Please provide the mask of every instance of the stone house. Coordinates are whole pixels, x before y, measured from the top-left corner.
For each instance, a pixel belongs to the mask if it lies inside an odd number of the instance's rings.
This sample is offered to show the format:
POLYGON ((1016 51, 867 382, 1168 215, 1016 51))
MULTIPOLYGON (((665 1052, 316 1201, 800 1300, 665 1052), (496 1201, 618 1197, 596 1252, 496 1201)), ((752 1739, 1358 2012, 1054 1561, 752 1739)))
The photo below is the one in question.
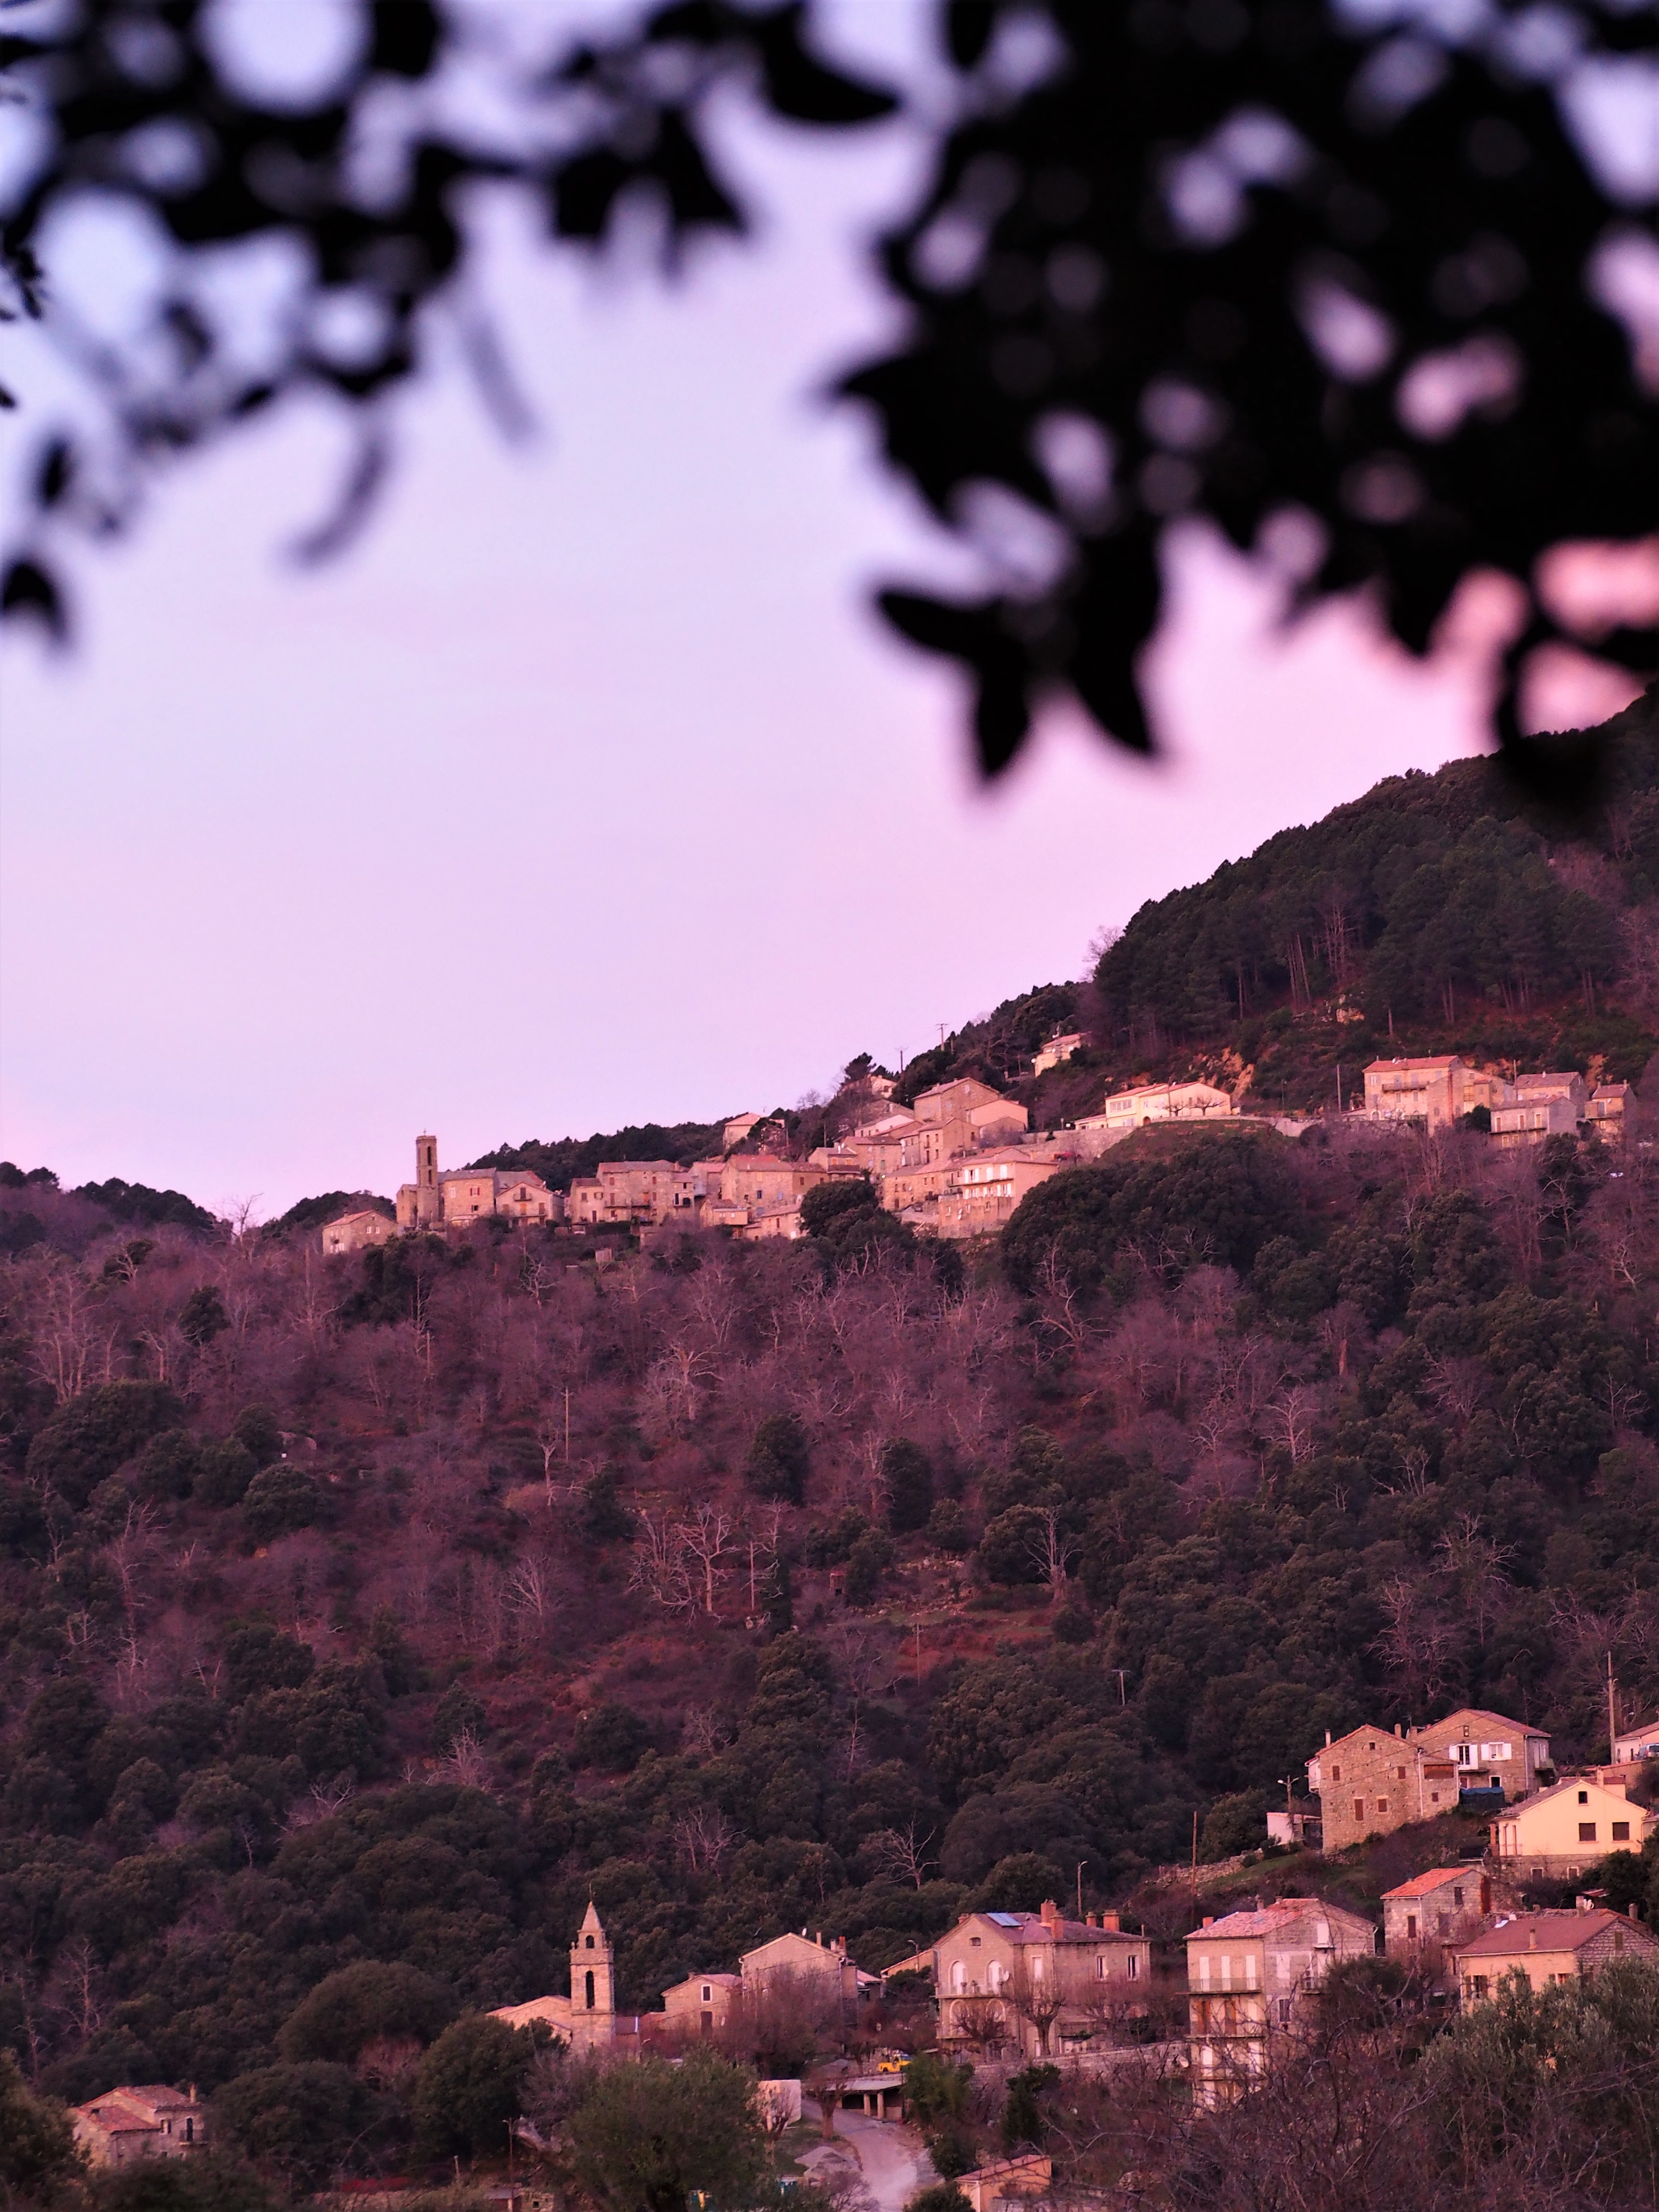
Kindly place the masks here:
POLYGON ((1500 1077, 1468 1066, 1455 1054, 1424 1058, 1377 1060, 1364 1069, 1364 1110, 1374 1118, 1424 1121, 1431 1130, 1449 1127, 1478 1104, 1494 1109, 1502 1101, 1504 1086, 1500 1077))
POLYGON ((1649 1720, 1618 1734, 1613 1741, 1613 1759, 1615 1764, 1629 1764, 1659 1756, 1659 1714, 1649 1720))
POLYGON ((1079 1164, 1081 1156, 1074 1142, 1061 1140, 1035 1141, 1028 1146, 995 1148, 957 1163, 954 1183, 940 1193, 937 1231, 941 1236, 963 1237, 994 1232, 1005 1224, 1027 1193, 1062 1168, 1079 1164))
POLYGON ((122 2166, 145 2157, 181 2158, 204 2147, 207 2140, 207 2114, 192 2086, 185 2092, 166 2085, 121 2086, 70 2112, 75 2142, 94 2167, 122 2166))
POLYGON ((1623 1957, 1638 1957, 1649 1964, 1659 1960, 1659 1942, 1636 1920, 1593 1905, 1589 1899, 1581 1899, 1576 1910, 1521 1913, 1455 1948, 1452 1955, 1456 1985, 1465 2009, 1496 1996, 1508 1976, 1519 1973, 1534 1991, 1581 1978, 1623 1957))
POLYGON ((918 1094, 911 1108, 918 1121, 944 1127, 959 1124, 969 1132, 969 1141, 990 1142, 1029 1127, 1029 1111, 978 1079, 957 1078, 918 1094))
POLYGON ((337 1256, 386 1242, 399 1233, 397 1223, 375 1209, 365 1207, 343 1215, 324 1225, 321 1232, 322 1249, 325 1256, 337 1256))
POLYGON ((1620 1141, 1633 1122, 1636 1093, 1628 1083, 1599 1085, 1585 1105, 1584 1117, 1605 1140, 1620 1141))
POLYGON ((1168 1121, 1205 1121, 1230 1117, 1237 1109, 1231 1095, 1216 1086, 1200 1081, 1142 1085, 1107 1096, 1099 1114, 1080 1118, 1075 1126, 1080 1130, 1115 1133, 1154 1122, 1168 1121))
POLYGON ((751 1133, 767 1117, 757 1113, 744 1113, 732 1118, 724 1124, 722 1133, 723 1149, 729 1152, 743 1143, 751 1133))
POLYGON ((1508 1887, 1496 1888, 1492 1876, 1478 1866, 1461 1865, 1434 1868, 1383 1893, 1383 1949, 1389 1958, 1437 1979, 1444 1970, 1448 1954, 1492 1926, 1496 1911, 1514 1905, 1508 1887))
POLYGON ((1638 1850, 1659 1822, 1659 1816, 1629 1801, 1627 1791, 1629 1769, 1612 1766, 1571 1777, 1504 1809, 1491 1824, 1492 1852, 1500 1869, 1517 1880, 1577 1879, 1611 1850, 1638 1850))
POLYGON ((1549 1738, 1546 1732, 1485 1709, 1458 1709, 1443 1719, 1408 1731, 1407 1740, 1421 1744, 1431 1759, 1444 1758, 1455 1768, 1460 1796, 1502 1790, 1506 1800, 1524 1797, 1539 1788, 1540 1777, 1553 1775, 1549 1738))
POLYGON ((972 2212, 996 2212, 997 2207, 1048 2198, 1052 2188, 1053 2162, 1048 2154, 1032 2152, 995 2161, 957 2177, 956 2187, 965 2197, 972 2212))
POLYGON ((724 1163, 720 1196, 726 1204, 755 1206, 786 1200, 798 1203, 805 1192, 828 1178, 827 1170, 809 1162, 792 1161, 773 1154, 735 1154, 724 1163))
POLYGON ((1459 1801, 1456 1771, 1449 1759, 1431 1758, 1424 1745, 1407 1740, 1402 1731, 1369 1724, 1328 1744, 1307 1763, 1308 1788, 1320 1801, 1322 1848, 1328 1854, 1407 1825, 1456 1809, 1459 1801))
POLYGON ((983 1912, 966 1915, 927 1953, 902 1963, 913 1972, 930 1955, 942 2045, 947 2049, 1018 2053, 1030 2060, 1083 2045, 1126 2016, 1144 2012, 1152 1972, 1149 1939, 1121 1930, 1115 1914, 1090 1914, 1084 1921, 1065 1918, 1051 1899, 1036 1912, 983 1912))
POLYGON ((553 1222, 563 1218, 566 1205, 562 1194, 550 1190, 540 1176, 532 1170, 483 1169, 439 1170, 436 1137, 425 1133, 416 1139, 416 1168, 415 1181, 399 1187, 396 1201, 398 1228, 437 1230, 466 1225, 480 1218, 499 1214, 526 1222, 553 1222))
POLYGON ((685 1171, 667 1160, 599 1163, 592 1177, 573 1179, 569 1193, 568 1216, 573 1224, 586 1226, 656 1224, 690 1203, 682 1192, 685 1171))
POLYGON ((709 2035, 718 2033, 728 2025, 740 2001, 743 1985, 741 1975, 720 1972, 693 1976, 662 1992, 665 2026, 684 2034, 709 2035))
POLYGON ((812 1940, 803 1932, 787 1932, 742 1954, 738 1963, 744 1987, 761 1988, 781 1978, 821 1982, 851 2004, 858 1996, 860 1988, 878 1986, 878 1978, 863 1974, 848 1954, 845 1938, 836 1937, 826 1945, 821 1934, 812 1940))
POLYGON ((900 1167, 903 1155, 905 1137, 921 1126, 914 1116, 906 1113, 885 1117, 881 1121, 854 1131, 843 1139, 836 1149, 854 1171, 867 1173, 880 1185, 900 1167))
POLYGON ((1206 2106, 1227 2100, 1267 2065, 1271 2037, 1295 2027, 1309 2000, 1339 1960, 1375 1954, 1376 1932, 1369 1919, 1314 1897, 1283 1897, 1264 1906, 1206 1919, 1186 1938, 1188 1959, 1189 2057, 1194 2100, 1206 2106))
POLYGON ((1033 1076, 1038 1076, 1068 1060, 1083 1048, 1088 1040, 1084 1033, 1075 1032, 1052 1036, 1034 1057, 1033 1076))

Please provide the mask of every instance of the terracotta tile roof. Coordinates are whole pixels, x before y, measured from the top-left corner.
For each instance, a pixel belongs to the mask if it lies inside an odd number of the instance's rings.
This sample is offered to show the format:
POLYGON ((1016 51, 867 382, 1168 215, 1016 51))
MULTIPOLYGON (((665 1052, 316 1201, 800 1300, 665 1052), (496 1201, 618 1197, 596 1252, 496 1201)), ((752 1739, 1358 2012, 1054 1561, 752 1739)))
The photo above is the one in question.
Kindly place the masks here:
POLYGON ((1653 1948, 1653 1938, 1644 1928, 1618 1913, 1600 1908, 1588 1911, 1569 1910, 1547 1911, 1520 1915, 1455 1948, 1461 1958, 1506 1957, 1534 1949, 1544 1951, 1576 1950, 1607 1931, 1617 1928, 1637 1936, 1638 1948, 1653 1948))
POLYGON ((1480 1871, 1478 1866, 1437 1867, 1383 1893, 1384 1901, 1415 1898, 1431 1894, 1450 1883, 1462 1881, 1478 1881, 1480 1871))

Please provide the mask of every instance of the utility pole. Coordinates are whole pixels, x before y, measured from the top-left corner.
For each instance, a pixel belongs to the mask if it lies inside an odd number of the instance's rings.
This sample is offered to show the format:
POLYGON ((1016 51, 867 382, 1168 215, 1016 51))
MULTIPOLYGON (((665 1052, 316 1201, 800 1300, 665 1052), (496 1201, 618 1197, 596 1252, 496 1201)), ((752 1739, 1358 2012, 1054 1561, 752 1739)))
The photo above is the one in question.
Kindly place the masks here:
POLYGON ((915 1649, 916 1680, 920 1686, 922 1680, 921 1645, 921 1637, 922 1623, 919 1615, 913 1623, 915 1649))
POLYGON ((565 1386, 563 1393, 564 1401, 564 1455, 568 1470, 570 1456, 570 1391, 568 1386, 565 1386))
POLYGON ((1337 1103, 1340 1115, 1343 1109, 1342 1081, 1342 1072, 1341 1062, 1337 1062, 1336 1069, 1337 1103))
POLYGON ((1192 1907, 1195 1923, 1197 1918, 1198 1901, 1197 1874, 1199 1830, 1199 1810, 1194 1807, 1192 1822, 1192 1851, 1191 1871, 1192 1907))
POLYGON ((1115 1674, 1120 1684, 1120 1704, 1122 1707, 1127 1705, 1127 1696, 1125 1684, 1126 1669, 1120 1668, 1109 1670, 1115 1674))
POLYGON ((1078 1917, 1080 1922, 1084 1917, 1082 1877, 1083 1868, 1089 1863, 1086 1859, 1077 1863, 1076 1875, 1077 1882, 1078 1917))
POLYGON ((1610 1764, 1615 1759, 1617 1731, 1616 1715, 1616 1691, 1613 1663, 1613 1656, 1610 1648, 1607 1654, 1607 1703, 1609 1733, 1608 1757, 1610 1764))

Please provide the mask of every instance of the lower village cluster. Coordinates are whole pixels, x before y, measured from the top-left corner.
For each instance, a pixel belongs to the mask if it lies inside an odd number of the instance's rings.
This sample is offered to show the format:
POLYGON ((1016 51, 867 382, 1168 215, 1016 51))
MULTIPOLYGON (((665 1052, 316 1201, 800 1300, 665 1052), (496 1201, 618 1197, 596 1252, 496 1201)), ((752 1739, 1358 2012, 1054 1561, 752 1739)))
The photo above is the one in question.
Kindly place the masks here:
MULTIPOLYGON (((1613 1850, 1639 1850, 1659 1820, 1629 1794, 1642 1762, 1659 1757, 1659 1716, 1614 1735, 1611 1764, 1558 1776, 1541 1732, 1491 1711, 1462 1710, 1419 1729, 1364 1726, 1322 1746, 1307 1763, 1310 1800, 1267 1816, 1267 1843, 1333 1853, 1457 1809, 1488 1819, 1486 1847, 1419 1874, 1382 1895, 1382 1923, 1316 1894, 1285 1894, 1201 1920, 1184 1938, 1187 2036, 1163 2054, 1187 2071, 1195 2104, 1221 2104, 1267 2069, 1274 2038, 1296 2029, 1334 1966, 1381 1953, 1408 1967, 1441 2005, 1470 2011, 1492 2002, 1516 1978, 1535 1992, 1589 1975, 1622 1958, 1659 1963, 1659 1944, 1632 1908, 1620 1915, 1584 1892, 1566 1909, 1523 1909, 1526 1886, 1577 1881, 1613 1850)), ((931 1994, 940 2050, 1001 2070, 1048 2060, 1107 2070, 1129 2049, 1146 2050, 1154 1963, 1152 1939, 1125 1929, 1113 1911, 1068 1917, 1051 1899, 1032 1911, 969 1912, 934 1943, 872 1975, 857 1966, 843 1940, 787 1932, 741 1955, 735 1969, 696 1972, 662 1992, 659 2010, 629 2014, 616 2008, 612 1942, 591 1901, 570 1948, 570 1994, 532 1996, 492 2015, 515 2028, 544 2027, 568 2050, 628 2057, 717 2039, 743 2008, 786 1990, 846 2026, 897 1979, 931 1994)), ((120 2086, 74 2111, 76 2137, 94 2166, 118 2166, 145 2156, 185 2157, 210 2141, 209 2112, 191 2087, 120 2086)), ((828 2068, 806 2087, 826 2115, 844 2106, 884 2120, 904 2113, 903 2054, 828 2068)), ((1051 2161, 1036 2152, 958 2178, 973 2212, 1046 2192, 1051 2161)), ((763 2081, 761 2097, 781 2123, 801 2117, 802 2081, 763 2081)))

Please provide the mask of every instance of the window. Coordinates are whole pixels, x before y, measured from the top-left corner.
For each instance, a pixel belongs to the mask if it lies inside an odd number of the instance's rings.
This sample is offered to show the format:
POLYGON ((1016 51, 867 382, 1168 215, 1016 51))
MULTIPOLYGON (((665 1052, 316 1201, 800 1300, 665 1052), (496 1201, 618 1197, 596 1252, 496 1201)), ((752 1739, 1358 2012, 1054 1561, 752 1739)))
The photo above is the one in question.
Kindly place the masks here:
POLYGON ((1288 1997, 1280 1997, 1276 2002, 1279 2024, 1282 2027, 1289 2026, 1292 2016, 1293 2001, 1288 1997))
POLYGON ((1128 1979, 1137 1979, 1139 1975, 1139 1956, 1131 1953, 1126 1962, 1126 1975, 1128 1979))
POLYGON ((1578 1840, 1582 1843, 1594 1843, 1596 1839, 1597 1830, 1595 1822, 1582 1822, 1577 1823, 1577 1832, 1578 1840))
POLYGON ((1469 1985, 1471 1996, 1477 2000, 1483 2000, 1487 1996, 1489 1985, 1488 1978, 1478 1975, 1471 1978, 1469 1985))
POLYGON ((951 1972, 951 1984, 953 1990, 958 1993, 965 1991, 967 1984, 966 1963, 958 1960, 953 1963, 951 1972))
POLYGON ((1198 1969, 1199 1986, 1201 1990, 1208 1990, 1211 1985, 1211 1960, 1209 1954, 1200 1954, 1197 1962, 1198 1969))
POLYGON ((1406 1780, 1407 1770, 1404 1765, 1399 1765, 1395 1769, 1396 1778, 1401 1781, 1406 1780))
POLYGON ((1331 1770, 1331 1778, 1334 1783, 1340 1784, 1341 1777, 1341 1770, 1340 1765, 1334 1765, 1331 1770))
POLYGON ((1461 1910, 1464 1903, 1464 1893, 1462 1887, 1454 1887, 1452 1893, 1453 1908, 1461 1910))
POLYGON ((1224 1991, 1230 1991, 1232 1985, 1232 1974, 1233 1959, 1231 1954, 1223 1954, 1220 1960, 1221 1975, 1221 1985, 1224 1991))
POLYGON ((1356 1797, 1353 1801, 1353 1816, 1356 1821, 1363 1820, 1364 1810, 1364 1802, 1363 1798, 1356 1797))
POLYGON ((1407 1941, 1414 1942, 1418 1936, 1418 1923, 1416 1915, 1407 1915, 1406 1932, 1407 1941))
POLYGON ((1631 1824, 1627 1821, 1614 1821, 1611 1827, 1612 1840, 1616 1843, 1630 1841, 1631 1824))
POLYGON ((1378 1814, 1386 1814, 1389 1808, 1389 1801, 1387 1796, 1378 1797, 1376 1802, 1376 1809, 1378 1814))
POLYGON ((595 1938, 590 1934, 585 1939, 585 1948, 589 1950, 595 1948, 595 1938))
POLYGON ((1577 1801, 1579 1805, 1588 1805, 1588 1790, 1579 1790, 1577 1796, 1577 1801))
POLYGON ((1095 1961, 1096 1978, 1105 1979, 1108 1970, 1105 1954, 1097 1954, 1095 1961))
POLYGON ((1257 1962, 1254 1954, 1248 1954, 1243 1961, 1244 1970, 1244 1983, 1247 1990, 1254 1990, 1257 1984, 1257 1962))
POLYGON ((585 1978, 585 2004, 586 2009, 594 2009, 596 2005, 596 1987, 594 1973, 591 1970, 586 1972, 585 1978))
POLYGON ((1613 1934, 1613 1948, 1615 1953, 1622 1953, 1625 1947, 1624 1931, 1616 1929, 1613 1934))

